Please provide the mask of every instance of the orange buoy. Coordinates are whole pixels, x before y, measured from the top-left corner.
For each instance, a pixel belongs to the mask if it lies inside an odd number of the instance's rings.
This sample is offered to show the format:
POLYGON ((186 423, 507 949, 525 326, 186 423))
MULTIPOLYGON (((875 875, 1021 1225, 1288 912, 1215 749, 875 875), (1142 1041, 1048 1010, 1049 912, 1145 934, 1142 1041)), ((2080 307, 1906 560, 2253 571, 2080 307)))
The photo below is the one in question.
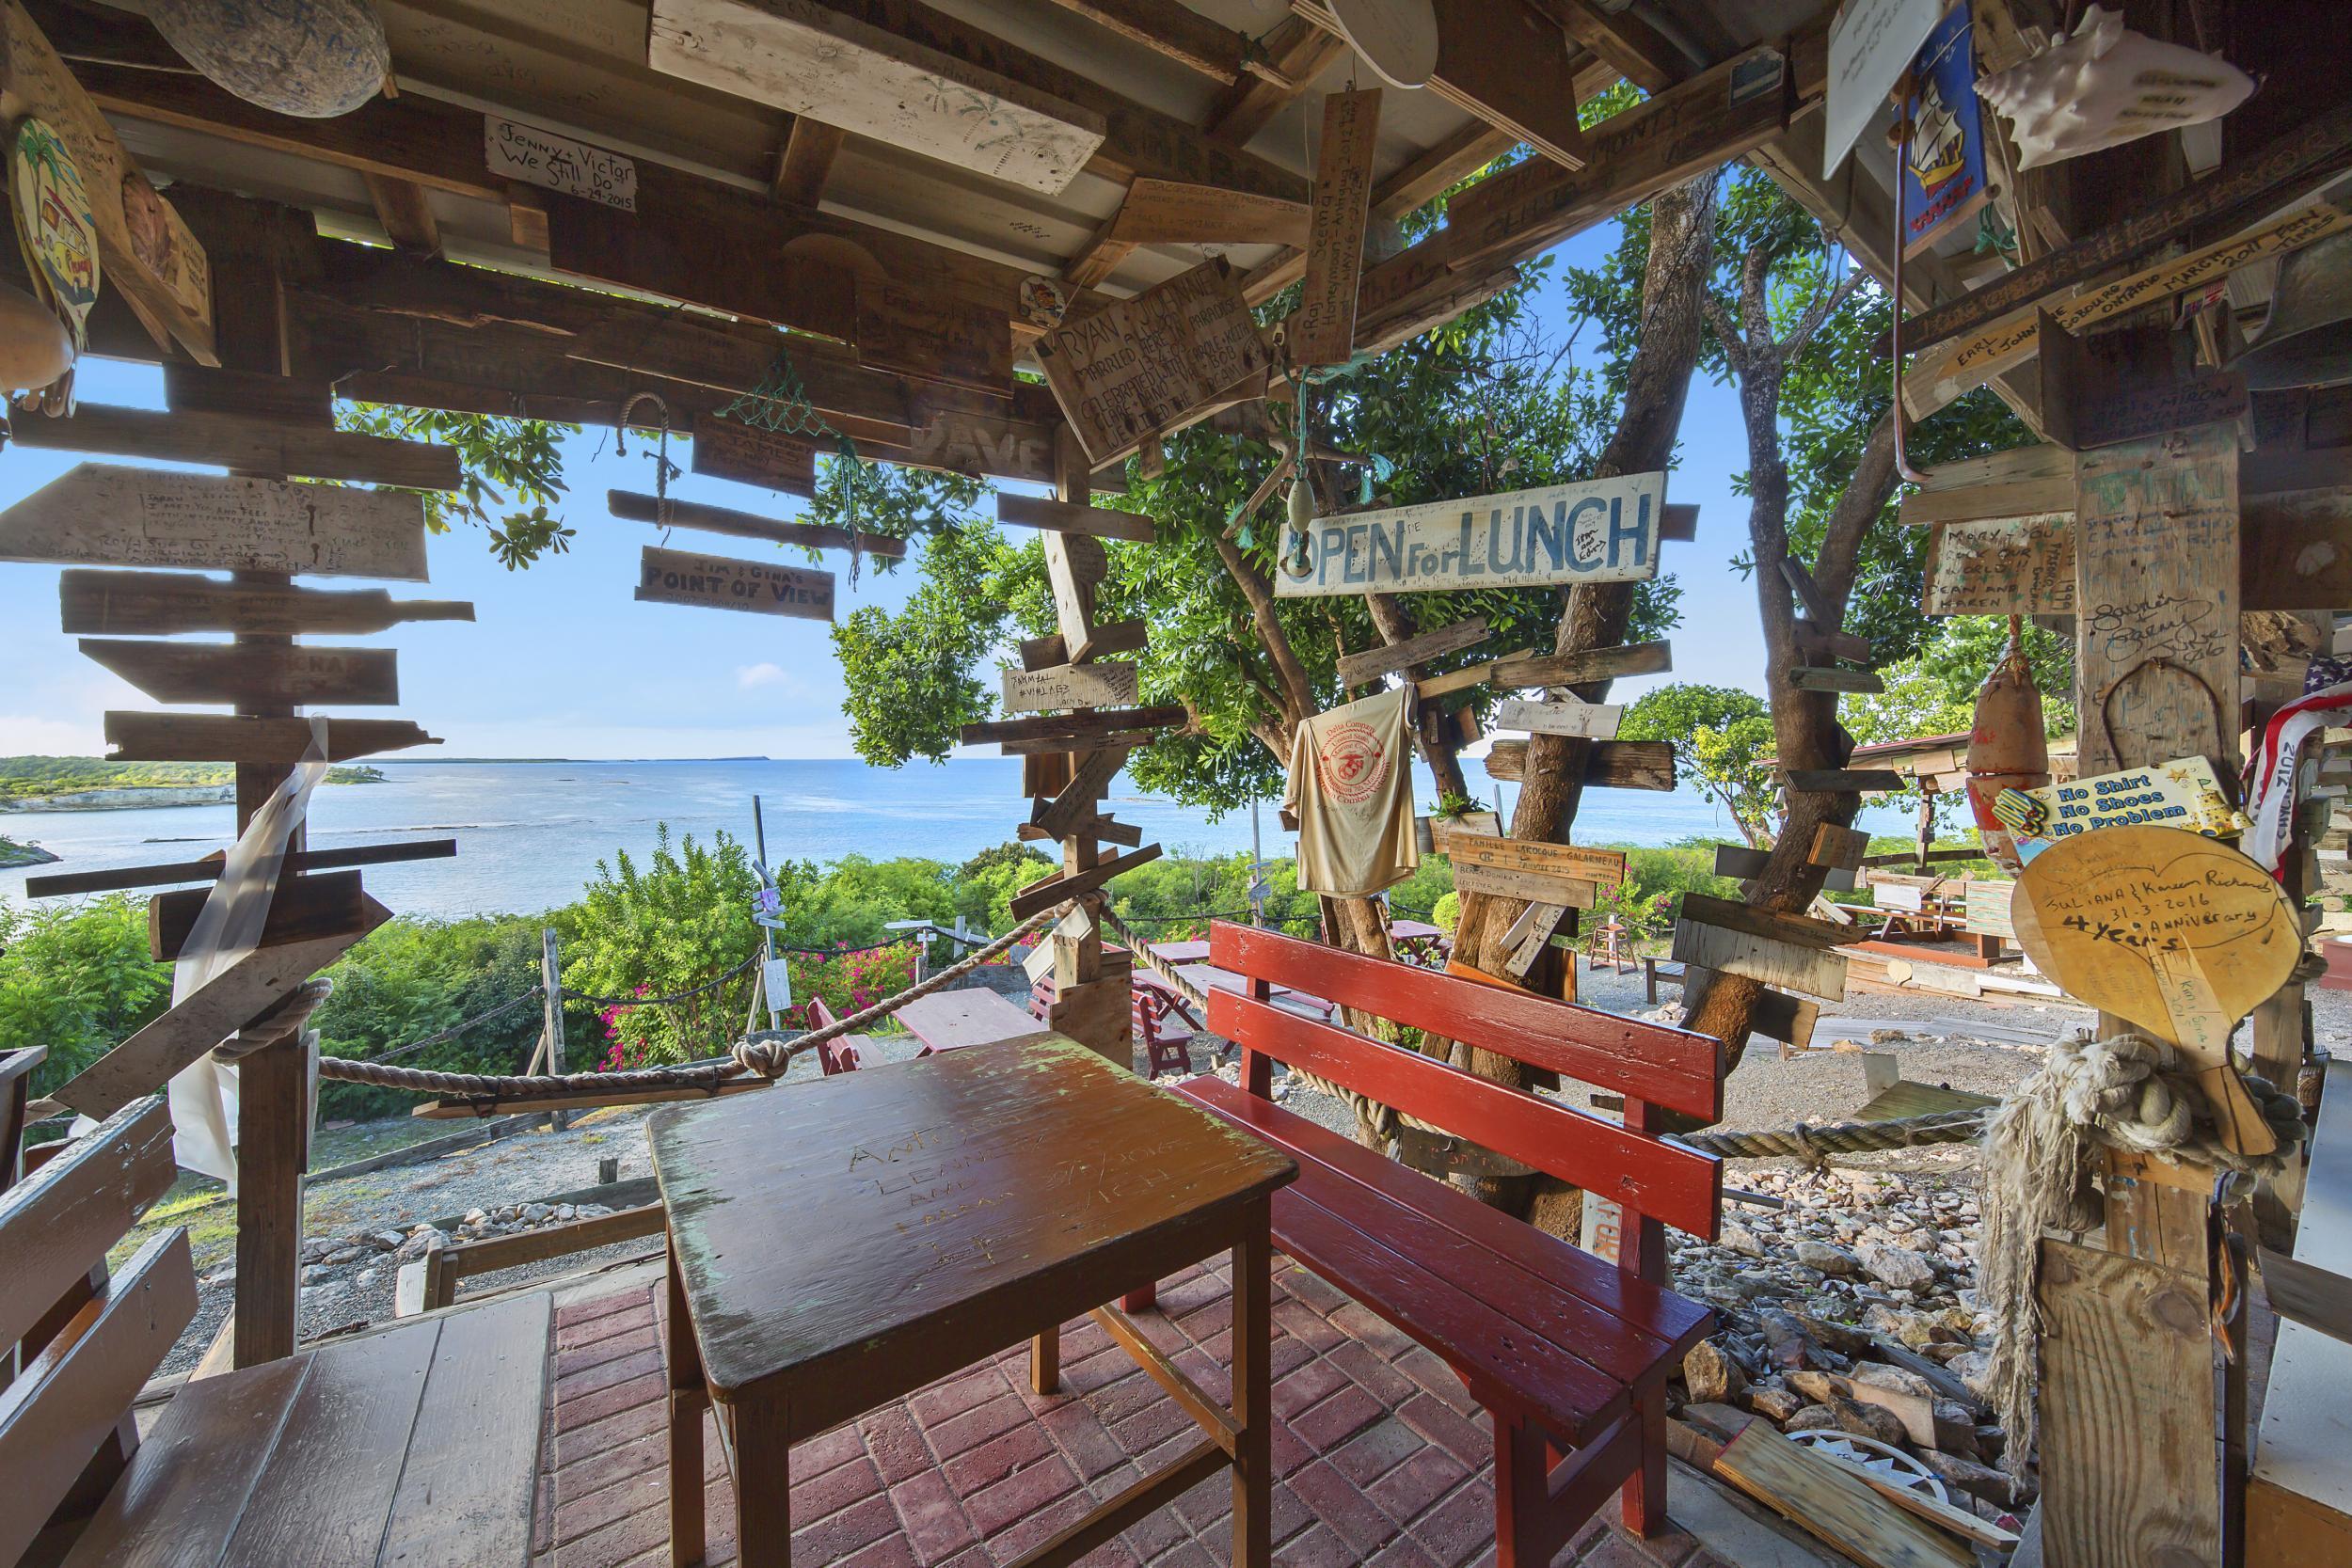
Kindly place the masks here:
POLYGON ((2023 868, 2010 833, 1992 810, 1994 800, 2005 788, 2030 789, 2051 783, 2042 700, 2022 643, 2022 619, 2010 616, 2009 641, 1979 689, 1966 760, 1969 801, 1981 844, 1994 863, 2014 876, 2023 868))

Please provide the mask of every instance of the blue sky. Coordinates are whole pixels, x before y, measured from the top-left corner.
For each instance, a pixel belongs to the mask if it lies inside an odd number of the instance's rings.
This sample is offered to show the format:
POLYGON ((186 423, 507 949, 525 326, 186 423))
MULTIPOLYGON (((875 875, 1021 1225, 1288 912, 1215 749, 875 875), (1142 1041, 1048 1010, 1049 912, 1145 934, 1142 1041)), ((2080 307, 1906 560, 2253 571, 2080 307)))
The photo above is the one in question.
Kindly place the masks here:
MULTIPOLYGON (((630 440, 627 458, 615 456, 612 432, 587 429, 565 445, 566 521, 578 531, 569 552, 516 573, 499 566, 479 530, 462 528, 429 541, 431 585, 392 585, 396 596, 471 599, 476 623, 420 623, 356 641, 399 648, 402 704, 393 710, 445 739, 439 756, 686 757, 756 754, 784 758, 851 756, 840 673, 823 624, 634 602, 639 547, 660 537, 650 526, 611 519, 603 504, 609 488, 653 489, 650 444, 630 440)), ((1725 565, 1744 543, 1744 507, 1728 482, 1746 463, 1734 393, 1701 378, 1693 387, 1668 499, 1700 506, 1697 542, 1668 546, 1666 565, 1685 589, 1671 678, 1760 689, 1762 648, 1751 587, 1725 565)), ((153 705, 80 654, 57 627, 55 566, 0 564, 0 753, 103 754, 101 713, 153 705)), ((161 374, 150 368, 93 361, 82 368, 79 395, 85 402, 161 407, 161 374)), ((72 455, 12 447, 0 456, 0 507, 12 503, 73 466, 72 455)), ((798 499, 690 475, 674 483, 673 495, 783 517, 798 512, 798 499)), ((914 578, 911 567, 894 576, 867 570, 854 589, 840 584, 841 606, 900 606, 914 578)), ((1561 265, 1596 257, 1615 240, 1612 226, 1564 245, 1561 265)), ((749 555, 758 546, 681 531, 680 546, 749 555)), ((1564 335, 1568 325, 1556 283, 1543 291, 1544 326, 1564 335)), ((1654 679, 1619 683, 1627 696, 1659 683, 1654 679)), ((826 563, 846 577, 846 560, 829 555, 826 563)))

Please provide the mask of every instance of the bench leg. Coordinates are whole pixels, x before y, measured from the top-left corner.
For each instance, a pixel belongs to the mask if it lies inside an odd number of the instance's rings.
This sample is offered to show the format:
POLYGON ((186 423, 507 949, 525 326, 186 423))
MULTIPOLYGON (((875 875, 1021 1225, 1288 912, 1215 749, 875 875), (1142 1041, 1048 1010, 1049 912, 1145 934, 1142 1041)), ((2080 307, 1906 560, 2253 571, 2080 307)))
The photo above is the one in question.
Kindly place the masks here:
POLYGON ((1552 1553, 1549 1547, 1549 1491, 1546 1444, 1541 1434, 1519 1422, 1494 1412, 1497 1568, 1548 1568, 1552 1553))
POLYGON ((1645 1397, 1636 1395, 1635 1407, 1640 1426, 1640 1461, 1621 1493, 1622 1521, 1626 1529, 1645 1539, 1661 1532, 1666 1527, 1667 1471, 1666 1410, 1663 1387, 1645 1397))
POLYGON ((1059 1324, 1033 1338, 1030 1357, 1030 1379, 1033 1392, 1041 1396, 1048 1396, 1057 1393, 1059 1385, 1059 1324))

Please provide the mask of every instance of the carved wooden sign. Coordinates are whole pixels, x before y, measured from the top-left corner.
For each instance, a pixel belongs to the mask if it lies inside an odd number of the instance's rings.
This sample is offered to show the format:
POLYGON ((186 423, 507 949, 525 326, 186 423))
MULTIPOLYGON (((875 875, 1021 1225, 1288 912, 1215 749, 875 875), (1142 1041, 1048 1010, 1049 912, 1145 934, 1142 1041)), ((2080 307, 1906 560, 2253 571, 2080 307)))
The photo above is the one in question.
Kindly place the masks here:
POLYGON ((830 573, 651 546, 643 549, 640 583, 633 595, 640 601, 731 610, 831 622, 834 616, 834 577, 830 573))
POLYGON ((1035 348, 1048 384, 1090 459, 1098 466, 1133 452, 1146 438, 1168 431, 1266 369, 1269 358, 1254 320, 1226 262, 1217 258, 1144 293, 1043 333, 1035 348))
POLYGON ((1923 606, 1929 615, 2073 614, 2075 602, 2074 566, 2071 513, 1946 523, 1935 527, 1926 575, 1923 606))
MULTIPOLYGON (((1122 245, 1194 244, 1275 244, 1304 248, 1310 237, 1309 210, 1301 203, 1257 193, 1141 176, 1132 182, 1122 206, 1109 227, 1108 239, 1122 245)), ((1057 325, 1060 311, 1038 325, 1057 325)))
POLYGON ((1137 701, 1137 669, 1132 662, 1095 662, 1077 665, 1062 665, 1034 671, 1007 670, 1002 673, 1002 705, 1007 712, 1039 712, 1063 708, 1129 706, 1137 701))
POLYGON ((696 416, 689 465, 693 472, 810 497, 814 496, 816 446, 810 440, 755 428, 714 416, 696 416))
POLYGON ((1108 129, 1102 115, 812 0, 654 0, 646 61, 654 70, 822 121, 896 147, 1049 194, 1060 194, 1102 144, 1108 129))
POLYGON ((2141 437, 2241 418, 2250 406, 2243 373, 2216 371, 2175 372, 2173 334, 2164 329, 2122 330, 2083 340, 2068 333, 2046 309, 2038 312, 2043 420, 2051 440, 2076 452, 2141 437))
POLYGON ((485 162, 491 173, 633 214, 637 208, 637 169, 632 159, 571 138, 494 115, 485 117, 485 162))
POLYGON ((1626 855, 1621 851, 1599 850, 1545 842, 1526 841, 1448 829, 1438 832, 1436 847, 1459 867, 1466 864, 1486 865, 1497 869, 1534 872, 1609 885, 1620 884, 1625 878, 1626 855))
POLYGON ((1624 710, 1622 705, 1568 701, 1554 702, 1508 699, 1501 705, 1492 721, 1495 728, 1598 739, 1614 739, 1624 710))
POLYGON ((1658 574, 1665 474, 1657 472, 1319 519, 1309 528, 1304 543, 1286 524, 1275 582, 1277 596, 1304 597, 1382 592, 1427 592, 1651 579, 1658 574))
POLYGON ((0 559, 48 563, 262 571, 426 580, 422 498, 411 494, 144 469, 110 465, 80 465, 0 514, 0 559))
POLYGON ((1322 143, 1312 198, 1303 293, 1288 327, 1292 360, 1305 366, 1343 364, 1353 356, 1356 321, 1381 100, 1378 89, 1335 92, 1326 97, 1322 143))

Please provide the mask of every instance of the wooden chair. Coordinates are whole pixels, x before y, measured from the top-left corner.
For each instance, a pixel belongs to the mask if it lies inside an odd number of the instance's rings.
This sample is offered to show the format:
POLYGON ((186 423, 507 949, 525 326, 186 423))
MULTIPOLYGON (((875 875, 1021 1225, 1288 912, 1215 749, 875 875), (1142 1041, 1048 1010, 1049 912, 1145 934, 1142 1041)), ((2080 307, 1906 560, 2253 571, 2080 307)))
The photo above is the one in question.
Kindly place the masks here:
POLYGON ((131 1103, 0 1196, 0 1340, 21 1363, 0 1402, 0 1564, 65 1562, 67 1568, 162 1561, 253 1568, 302 1560, 361 1568, 429 1562, 524 1566, 530 1552, 552 1313, 548 1294, 534 1291, 183 1385, 142 1441, 131 1407, 198 1308, 186 1230, 175 1227, 150 1239, 115 1273, 105 1257, 175 1179, 169 1114, 159 1097, 131 1103))
POLYGON ((1724 1053, 1717 1040, 1521 992, 1347 953, 1265 931, 1218 923, 1212 933, 1214 962, 1248 977, 1248 994, 1212 992, 1208 1027, 1241 1045, 1242 1085, 1200 1077, 1175 1089, 1293 1154, 1301 1174, 1274 1196, 1274 1244, 1447 1360, 1494 1418, 1498 1568, 1547 1565, 1612 1491, 1622 1491, 1626 1525, 1649 1535, 1665 1521, 1665 1381, 1713 1323, 1710 1312, 1665 1289, 1665 1224, 1706 1238, 1717 1233, 1721 1162, 1659 1139, 1652 1132, 1661 1108, 1720 1116, 1724 1053), (1279 1059, 1577 1185, 1620 1208, 1621 1255, 1612 1263, 1579 1250, 1271 1102, 1271 1070, 1279 1059), (1460 1070, 1425 1055, 1276 1007, 1268 999, 1273 986, 1312 987, 1334 1002, 1625 1094, 1622 1126, 1460 1070))
POLYGON ((1636 966, 1636 960, 1624 945, 1628 930, 1614 913, 1611 913, 1591 930, 1585 943, 1585 956, 1589 967, 1597 970, 1605 964, 1615 974, 1630 973, 1636 966))
POLYGON ((1192 1013, 1179 994, 1162 983, 1138 974, 1131 984, 1133 1028, 1145 1044, 1149 1076, 1155 1079, 1163 1072, 1188 1077, 1192 1071, 1190 1048, 1201 1026, 1201 1021, 1192 1013))
MULTIPOLYGON (((862 1065, 862 1056, 857 1040, 850 1037, 842 1037, 817 1046, 817 1053, 822 1075, 829 1076, 858 1069, 862 1065)), ((838 1019, 820 999, 812 997, 807 1006, 809 1021, 813 1028, 831 1027, 838 1019)))

